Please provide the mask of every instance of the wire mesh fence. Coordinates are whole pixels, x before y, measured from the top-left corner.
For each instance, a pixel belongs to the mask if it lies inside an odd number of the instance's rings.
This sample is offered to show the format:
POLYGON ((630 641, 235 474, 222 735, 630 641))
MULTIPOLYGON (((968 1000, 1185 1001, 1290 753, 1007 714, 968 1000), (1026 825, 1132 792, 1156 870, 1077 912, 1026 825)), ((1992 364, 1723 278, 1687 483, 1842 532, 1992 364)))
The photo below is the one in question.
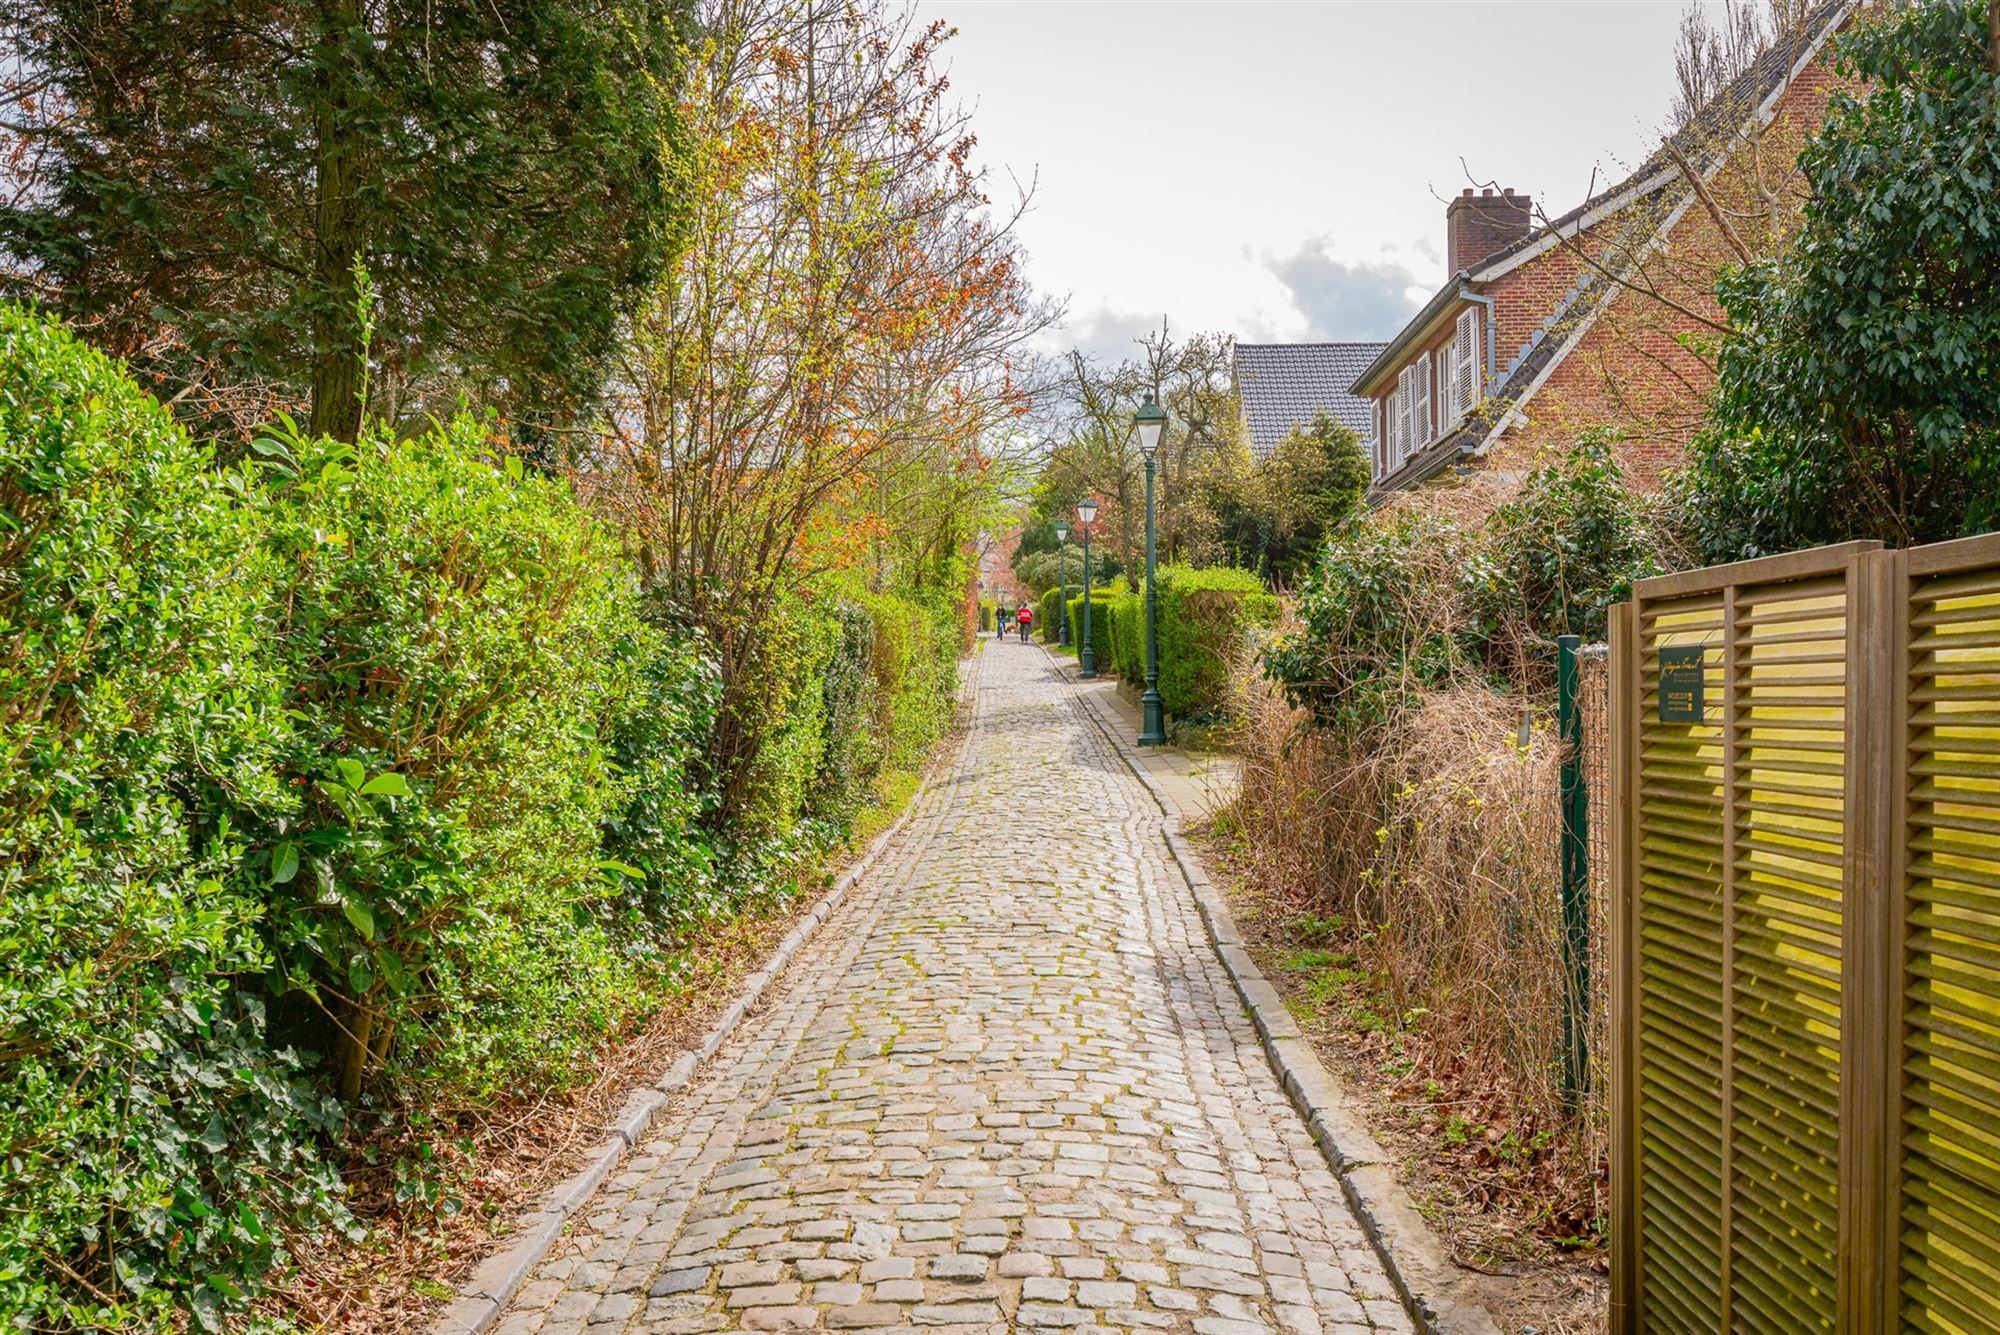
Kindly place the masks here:
POLYGON ((1587 1089, 1579 1107, 1584 1133, 1595 1156, 1608 1152, 1607 1092, 1610 1087, 1610 968, 1608 931, 1610 771, 1609 764, 1610 706, 1610 660, 1608 644, 1583 645, 1577 650, 1576 705, 1580 726, 1574 761, 1580 769, 1584 793, 1582 842, 1585 850, 1584 884, 1588 927, 1588 987, 1585 992, 1586 1015, 1582 1021, 1587 1038, 1587 1089))

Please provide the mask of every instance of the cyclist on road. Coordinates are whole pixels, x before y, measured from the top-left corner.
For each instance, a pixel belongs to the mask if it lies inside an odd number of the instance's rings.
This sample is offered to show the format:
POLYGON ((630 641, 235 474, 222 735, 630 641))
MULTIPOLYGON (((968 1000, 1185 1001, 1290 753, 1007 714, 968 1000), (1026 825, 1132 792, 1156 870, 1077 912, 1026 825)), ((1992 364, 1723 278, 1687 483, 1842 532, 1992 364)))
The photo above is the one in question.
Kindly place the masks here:
POLYGON ((1009 620, 1009 614, 1003 602, 996 605, 994 620, 996 638, 1004 639, 1007 631, 1009 620))

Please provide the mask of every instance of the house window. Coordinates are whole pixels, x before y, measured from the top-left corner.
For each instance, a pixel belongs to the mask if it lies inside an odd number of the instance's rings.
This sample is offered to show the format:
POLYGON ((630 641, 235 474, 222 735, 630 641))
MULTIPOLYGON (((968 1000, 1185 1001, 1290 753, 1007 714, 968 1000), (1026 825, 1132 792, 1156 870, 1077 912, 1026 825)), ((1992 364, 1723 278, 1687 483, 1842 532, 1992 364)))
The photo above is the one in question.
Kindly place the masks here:
POLYGON ((1477 317, 1475 311, 1467 309, 1458 318, 1453 338, 1444 350, 1444 421, 1453 426, 1479 403, 1481 391, 1477 350, 1477 317))

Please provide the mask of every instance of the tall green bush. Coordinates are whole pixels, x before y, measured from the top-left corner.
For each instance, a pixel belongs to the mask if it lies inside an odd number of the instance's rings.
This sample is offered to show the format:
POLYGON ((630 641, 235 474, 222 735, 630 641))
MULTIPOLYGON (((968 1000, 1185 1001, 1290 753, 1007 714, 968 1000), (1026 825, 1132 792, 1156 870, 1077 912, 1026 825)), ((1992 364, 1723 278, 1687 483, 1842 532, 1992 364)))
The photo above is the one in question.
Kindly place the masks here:
POLYGON ((705 782, 700 761, 721 699, 719 675, 699 636, 674 624, 657 602, 648 600, 649 624, 619 647, 619 654, 637 659, 633 690, 624 700, 608 741, 608 752, 625 785, 624 807, 604 820, 602 850, 624 873, 618 887, 616 936, 625 950, 665 963, 664 950, 704 922, 726 915, 733 908, 728 878, 706 829, 715 809, 715 793, 705 782))
POLYGON ((1625 489, 1606 437, 1593 434, 1531 472, 1514 496, 1484 518, 1468 522, 1445 512, 1406 510, 1356 519, 1330 542, 1295 603, 1301 624, 1270 644, 1264 654, 1267 674, 1285 685, 1293 702, 1311 707, 1321 725, 1351 732, 1389 723, 1426 692, 1462 679, 1490 677, 1530 689, 1550 680, 1556 635, 1602 637, 1610 605, 1628 596, 1633 580, 1653 572, 1669 538, 1647 501, 1625 489))
POLYGON ((1320 726, 1343 732, 1361 732, 1388 722, 1423 693, 1479 667, 1478 646, 1461 578, 1476 547, 1473 534, 1449 517, 1402 509, 1389 516, 1356 520, 1330 541, 1295 602, 1299 625, 1272 640, 1263 654, 1267 675, 1284 685, 1293 703, 1309 708, 1320 726))
MULTIPOLYGON (((1130 593, 1131 587, 1127 581, 1120 579, 1107 585, 1094 588, 1091 593, 1091 619, 1093 654, 1098 672, 1110 674, 1115 672, 1115 658, 1110 648, 1110 631, 1107 608, 1113 600, 1130 593)), ((1080 590, 1069 600, 1068 607, 1072 643, 1080 653, 1083 642, 1083 594, 1080 590)))
POLYGON ((792 664, 801 686, 789 691, 773 691, 750 819, 737 834, 736 875, 749 884, 846 838, 861 810, 879 797, 879 779, 886 769, 915 769, 948 723, 956 696, 960 608, 942 599, 854 590, 812 603, 794 599, 779 622, 781 660, 792 664))
POLYGON ((1104 646, 1098 651, 1099 670, 1109 670, 1129 682, 1142 681, 1144 671, 1144 598, 1142 582, 1134 591, 1105 596, 1098 609, 1101 628, 1105 635, 1104 646))
POLYGON ((943 598, 873 593, 864 600, 875 618, 874 685, 882 766, 902 772, 917 769, 949 726, 958 695, 959 611, 943 598))
MULTIPOLYGON (((1158 567, 1157 626, 1160 689, 1166 712, 1176 720, 1213 716, 1223 708, 1227 697, 1227 675, 1235 654, 1253 628, 1272 623, 1279 606, 1256 573, 1225 567, 1197 568, 1175 565, 1158 567)), ((1130 683, 1143 683, 1145 672, 1145 600, 1142 588, 1099 592, 1093 604, 1094 656, 1099 671, 1115 673, 1130 683)), ((1080 645, 1081 596, 1070 601, 1072 623, 1080 645)))
POLYGON ((951 719, 964 608, 954 597, 854 591, 786 604, 761 661, 783 670, 768 685, 754 800, 725 825, 714 752, 722 683, 705 641, 639 584, 616 539, 557 482, 492 453, 482 425, 463 420, 413 439, 311 440, 285 422, 255 444, 252 461, 222 469, 111 363, 31 316, 0 308, 0 646, 0 1002, 0 1323, 39 1331, 219 1328, 283 1262, 286 1231, 353 1227, 327 1156, 348 1109, 430 1116, 580 1077, 589 1050, 651 1006, 684 960, 690 933, 849 832, 886 771, 916 768, 951 719))
POLYGON ((168 1325, 178 1312, 207 1329, 282 1256, 280 1226, 342 1223, 335 1176, 313 1146, 339 1113, 302 1081, 299 1054, 269 1045, 255 983, 269 962, 256 890, 237 875, 244 831, 204 815, 189 793, 204 786, 256 807, 278 800, 273 736, 282 731, 276 680, 260 666, 258 615, 270 584, 246 471, 220 471, 115 364, 22 309, 0 306, 0 645, 0 873, 0 1198, 0 1325, 45 1331, 168 1325))
POLYGON ((256 840, 248 865, 267 883, 275 979, 305 1042, 334 1052, 342 1097, 357 1098, 366 1072, 390 1066, 409 1096, 477 1098, 525 1079, 560 1079, 581 1047, 643 1002, 643 991, 603 925, 614 887, 600 866, 600 827, 624 807, 625 787, 601 744, 640 685, 645 660, 636 586, 611 537, 584 514, 562 483, 526 473, 516 460, 489 457, 480 426, 464 420, 412 441, 365 439, 359 448, 292 435, 269 441, 269 543, 278 589, 264 640, 294 723, 282 751, 289 800, 238 806, 232 820, 256 840))
POLYGON ((1213 717, 1224 710, 1228 696, 1228 674, 1253 629, 1271 624, 1277 617, 1278 603, 1254 572, 1223 567, 1197 569, 1175 566, 1160 569, 1158 600, 1159 686, 1166 712, 1177 721, 1213 717))
POLYGON ((1633 580, 1657 573, 1668 535, 1644 498, 1626 488, 1607 433, 1593 432, 1582 437, 1564 454, 1533 469, 1513 496, 1490 515, 1461 575, 1491 664, 1516 676, 1546 677, 1557 635, 1574 634, 1593 642, 1606 638, 1609 607, 1629 597, 1633 580))
POLYGON ((1060 643, 1061 633, 1060 619, 1064 614, 1063 587, 1057 586, 1048 589, 1035 603, 1036 633, 1044 643, 1054 645, 1060 643))

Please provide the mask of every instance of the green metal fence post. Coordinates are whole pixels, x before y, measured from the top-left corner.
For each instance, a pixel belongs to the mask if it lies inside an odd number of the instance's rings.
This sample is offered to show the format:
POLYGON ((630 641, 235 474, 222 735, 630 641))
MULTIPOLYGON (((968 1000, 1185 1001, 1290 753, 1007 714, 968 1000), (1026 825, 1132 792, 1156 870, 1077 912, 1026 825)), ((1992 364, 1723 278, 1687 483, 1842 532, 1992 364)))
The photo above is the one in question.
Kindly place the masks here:
POLYGON ((1564 983, 1563 1012, 1562 1093, 1572 1108, 1579 1107, 1588 1087, 1589 924, 1588 907, 1588 793, 1584 772, 1582 724, 1579 702, 1579 636, 1564 635, 1557 638, 1558 733, 1562 751, 1559 787, 1561 818, 1561 887, 1562 957, 1564 983))

